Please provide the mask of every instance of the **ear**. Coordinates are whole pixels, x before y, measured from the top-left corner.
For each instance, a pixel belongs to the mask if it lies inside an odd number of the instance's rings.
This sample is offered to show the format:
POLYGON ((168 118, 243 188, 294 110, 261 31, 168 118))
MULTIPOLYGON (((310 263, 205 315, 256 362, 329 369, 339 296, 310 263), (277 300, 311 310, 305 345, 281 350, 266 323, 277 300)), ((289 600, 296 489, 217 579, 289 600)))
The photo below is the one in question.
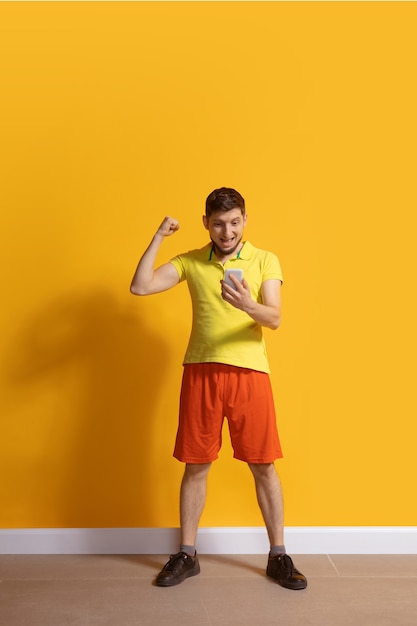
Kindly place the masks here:
POLYGON ((209 228, 208 223, 208 219, 206 215, 203 215, 202 218, 203 224, 205 229, 208 230, 209 228))

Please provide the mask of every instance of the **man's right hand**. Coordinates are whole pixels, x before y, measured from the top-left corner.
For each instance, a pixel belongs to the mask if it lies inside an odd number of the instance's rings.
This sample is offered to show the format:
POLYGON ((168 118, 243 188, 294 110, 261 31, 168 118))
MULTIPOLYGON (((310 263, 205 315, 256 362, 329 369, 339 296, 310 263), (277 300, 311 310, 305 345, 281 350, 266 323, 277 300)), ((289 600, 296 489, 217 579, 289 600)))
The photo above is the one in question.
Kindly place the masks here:
POLYGON ((180 228, 179 223, 177 220, 171 217, 167 216, 163 221, 159 227, 157 233, 165 237, 171 236, 174 233, 180 228))

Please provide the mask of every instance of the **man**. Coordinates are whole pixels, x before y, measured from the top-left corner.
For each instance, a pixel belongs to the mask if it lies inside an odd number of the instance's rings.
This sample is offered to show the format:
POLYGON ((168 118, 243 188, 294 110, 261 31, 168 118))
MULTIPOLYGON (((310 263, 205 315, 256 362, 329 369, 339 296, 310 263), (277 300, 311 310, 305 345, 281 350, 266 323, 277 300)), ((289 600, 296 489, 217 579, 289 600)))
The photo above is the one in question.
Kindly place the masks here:
POLYGON ((187 280, 193 306, 193 320, 191 334, 185 357, 180 401, 179 420, 174 456, 186 464, 180 492, 181 543, 179 552, 172 556, 156 578, 156 585, 164 587, 173 586, 201 572, 195 547, 198 525, 205 503, 208 472, 220 449, 223 418, 227 417, 235 458, 247 463, 254 477, 258 502, 265 522, 271 547, 267 565, 267 575, 284 587, 298 590, 307 587, 307 580, 294 566, 292 560, 285 552, 283 533, 283 507, 280 481, 274 467, 274 461, 282 456, 278 433, 262 327, 277 329, 280 323, 281 305, 280 293, 282 276, 278 259, 272 253, 257 249, 248 241, 242 240, 247 218, 244 199, 236 190, 224 187, 215 190, 208 196, 203 222, 212 242, 200 249, 181 254, 155 269, 157 253, 164 239, 179 230, 179 222, 169 216, 164 219, 139 263, 131 284, 131 292, 136 295, 148 295, 168 290, 183 280, 187 280), (226 269, 244 270, 241 282, 232 276, 228 285, 225 280, 226 269))

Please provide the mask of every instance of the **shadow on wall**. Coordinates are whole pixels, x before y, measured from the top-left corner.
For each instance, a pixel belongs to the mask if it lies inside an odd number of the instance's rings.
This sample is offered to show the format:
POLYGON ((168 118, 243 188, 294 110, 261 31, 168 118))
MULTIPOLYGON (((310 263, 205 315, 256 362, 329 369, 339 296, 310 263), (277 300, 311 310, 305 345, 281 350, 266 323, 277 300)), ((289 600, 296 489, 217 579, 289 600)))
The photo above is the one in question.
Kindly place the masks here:
POLYGON ((14 475, 17 485, 14 498, 23 498, 25 502, 15 503, 15 509, 31 511, 28 526, 86 527, 143 526, 142 519, 152 522, 153 489, 148 478, 153 470, 157 453, 154 446, 154 413, 167 365, 167 346, 147 328, 140 316, 140 309, 129 308, 127 301, 123 306, 108 290, 84 293, 73 293, 49 303, 23 332, 13 345, 12 389, 16 416, 14 428, 19 430, 16 452, 14 475))

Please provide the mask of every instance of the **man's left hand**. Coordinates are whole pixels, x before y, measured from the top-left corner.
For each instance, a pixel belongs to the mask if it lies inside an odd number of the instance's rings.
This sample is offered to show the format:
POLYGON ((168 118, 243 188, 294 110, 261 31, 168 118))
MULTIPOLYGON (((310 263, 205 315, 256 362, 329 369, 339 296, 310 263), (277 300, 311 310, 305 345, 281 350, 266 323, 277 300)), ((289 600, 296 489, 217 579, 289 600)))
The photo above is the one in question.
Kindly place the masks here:
POLYGON ((247 312, 253 307, 253 301, 247 281, 243 278, 242 282, 238 281, 234 276, 231 276, 231 280, 235 286, 235 288, 230 287, 223 279, 221 282, 221 294, 223 299, 237 309, 247 312))

